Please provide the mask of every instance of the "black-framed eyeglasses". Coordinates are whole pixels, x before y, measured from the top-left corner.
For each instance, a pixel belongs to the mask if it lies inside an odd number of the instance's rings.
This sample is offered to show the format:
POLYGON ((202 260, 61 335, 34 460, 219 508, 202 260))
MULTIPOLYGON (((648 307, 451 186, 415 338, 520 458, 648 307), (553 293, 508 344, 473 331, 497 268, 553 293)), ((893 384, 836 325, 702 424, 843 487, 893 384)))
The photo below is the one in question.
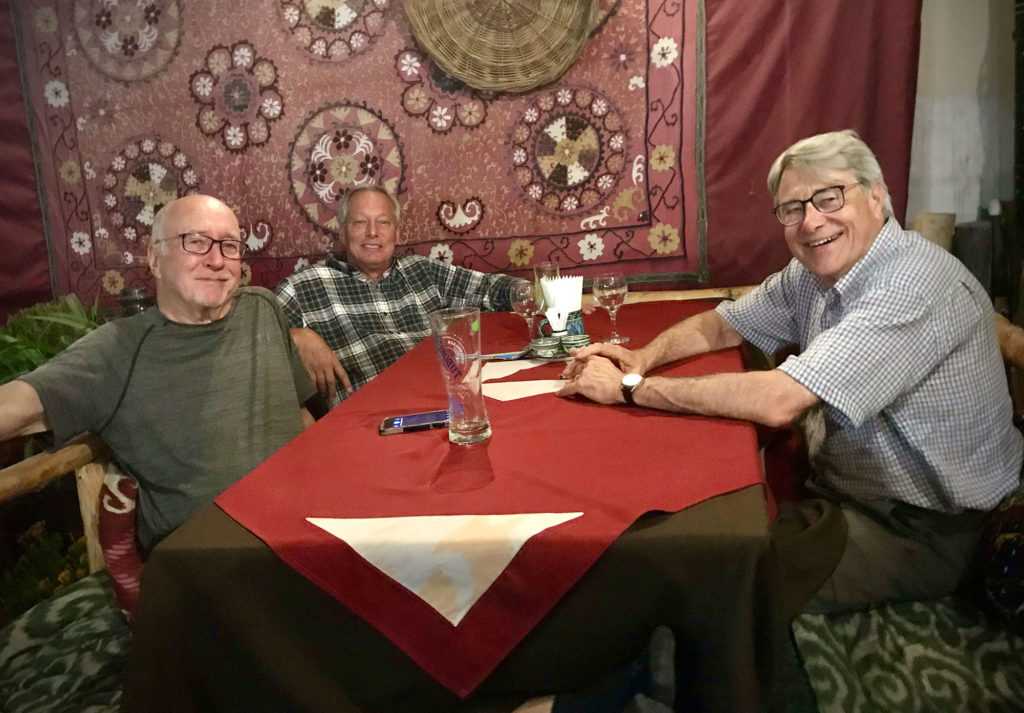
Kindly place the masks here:
POLYGON ((238 260, 245 254, 246 246, 242 240, 228 239, 218 240, 198 232, 187 232, 178 235, 185 251, 193 254, 204 255, 209 253, 214 244, 218 244, 222 256, 226 259, 238 260))
POLYGON ((806 204, 811 203, 819 213, 831 213, 839 210, 845 205, 845 191, 859 184, 855 183, 848 185, 839 185, 822 188, 814 192, 808 199, 787 201, 774 207, 772 211, 778 220, 785 226, 792 226, 802 223, 805 217, 806 204))

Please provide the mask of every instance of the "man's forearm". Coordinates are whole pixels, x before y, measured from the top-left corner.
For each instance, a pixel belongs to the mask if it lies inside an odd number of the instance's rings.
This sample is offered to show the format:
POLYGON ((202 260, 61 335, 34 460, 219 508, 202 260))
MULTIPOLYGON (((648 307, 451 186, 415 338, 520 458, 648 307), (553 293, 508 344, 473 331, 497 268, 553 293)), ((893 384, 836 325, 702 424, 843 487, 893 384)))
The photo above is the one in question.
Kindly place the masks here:
POLYGON ((705 353, 739 345, 742 341, 742 336, 734 329, 713 309, 682 321, 664 331, 640 350, 643 354, 649 370, 665 364, 705 353))
POLYGON ((510 311, 512 308, 511 304, 510 291, 512 284, 516 282, 518 278, 500 274, 486 277, 485 280, 485 287, 486 301, 483 307, 492 311, 510 311))
POLYGON ((0 386, 0 441, 24 435, 41 432, 48 429, 42 404, 35 389, 26 382, 16 380, 0 386))
POLYGON ((741 373, 724 373, 698 377, 677 378, 671 377, 649 377, 632 394, 637 405, 669 411, 748 420, 775 427, 788 425, 804 410, 819 401, 815 395, 782 371, 773 370, 741 373))

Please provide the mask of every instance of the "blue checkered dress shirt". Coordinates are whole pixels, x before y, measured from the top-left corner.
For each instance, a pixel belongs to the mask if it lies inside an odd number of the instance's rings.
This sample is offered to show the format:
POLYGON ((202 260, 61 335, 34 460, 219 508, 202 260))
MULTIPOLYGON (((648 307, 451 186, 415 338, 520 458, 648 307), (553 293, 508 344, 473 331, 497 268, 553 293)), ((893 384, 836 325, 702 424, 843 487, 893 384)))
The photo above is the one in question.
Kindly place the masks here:
POLYGON ((768 353, 796 343, 801 350, 778 367, 821 399, 826 434, 811 453, 816 482, 859 500, 892 499, 938 511, 955 512, 965 509, 989 509, 1019 485, 1024 446, 1021 435, 1012 424, 1012 410, 989 298, 978 282, 954 256, 889 219, 864 257, 829 290, 796 260, 740 300, 718 306, 719 313, 750 342, 768 353))
MULTIPOLYGON (((324 265, 309 266, 283 280, 276 291, 290 326, 310 328, 319 334, 332 349, 347 372, 354 389, 358 389, 431 333, 427 314, 443 308, 473 306, 492 311, 510 309, 509 288, 515 278, 500 274, 488 274, 415 255, 398 256, 376 284, 347 263, 331 256, 324 265)), ((339 383, 336 404, 348 396, 339 383)))

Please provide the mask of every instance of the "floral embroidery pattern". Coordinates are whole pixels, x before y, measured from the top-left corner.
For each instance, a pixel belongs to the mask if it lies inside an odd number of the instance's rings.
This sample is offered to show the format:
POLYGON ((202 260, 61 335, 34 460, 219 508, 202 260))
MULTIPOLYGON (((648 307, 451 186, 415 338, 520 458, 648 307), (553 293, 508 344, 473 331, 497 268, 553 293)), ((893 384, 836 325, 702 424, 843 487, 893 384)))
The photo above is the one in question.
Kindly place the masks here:
POLYGON ((292 194, 309 221, 315 225, 330 231, 338 231, 336 215, 338 201, 350 190, 358 186, 374 184, 382 185, 396 197, 401 191, 404 169, 401 144, 391 125, 378 113, 358 105, 343 103, 329 105, 313 112, 300 127, 290 149, 289 169, 292 194))
POLYGON ((639 68, 644 54, 639 43, 639 38, 635 36, 631 36, 628 41, 623 41, 613 46, 605 56, 610 66, 617 72, 636 72, 639 68))
POLYGON ((446 243, 437 243, 430 248, 429 256, 431 259, 440 261, 448 264, 452 264, 454 259, 454 254, 451 248, 446 243))
POLYGON ((49 105, 56 108, 61 108, 67 105, 69 100, 69 94, 66 86, 61 80, 51 80, 44 87, 44 95, 49 105))
POLYGON ((278 74, 276 66, 268 59, 257 56, 252 45, 244 41, 228 47, 219 44, 207 51, 205 67, 193 73, 190 78, 190 90, 193 98, 200 106, 195 123, 205 135, 220 135, 224 148, 236 153, 244 152, 251 144, 257 146, 265 143, 271 136, 270 125, 284 115, 283 100, 277 86, 278 74))
MULTIPOLYGON (((593 31, 578 65, 561 81, 524 95, 482 94, 444 74, 413 40, 397 0, 275 0, 261 13, 181 0, 32 0, 13 18, 24 41, 23 53, 46 189, 62 199, 45 206, 52 241, 60 248, 55 278, 62 288, 91 298, 99 291, 106 269, 115 268, 129 287, 148 283, 144 248, 155 210, 169 197, 197 190, 221 194, 239 210, 253 283, 276 284, 303 255, 312 263, 332 244, 337 199, 358 182, 385 182, 404 200, 408 252, 489 270, 526 273, 535 261, 549 257, 591 276, 604 264, 621 261, 625 270, 691 270, 698 263, 700 235, 691 236, 682 189, 692 167, 680 165, 679 136, 690 142, 691 122, 679 120, 694 86, 682 86, 683 26, 678 8, 657 1, 598 0, 593 31), (178 145, 170 156, 160 155, 162 138, 178 145), (330 112, 344 102, 350 109, 344 120, 330 112), (656 225, 674 226, 681 243, 672 251, 673 233, 656 225), (619 171, 608 161, 621 154, 619 171), (240 80, 228 91, 229 74, 240 80), (248 123, 234 114, 248 111, 248 123), (271 87, 278 95, 261 97, 271 87)), ((702 188, 687 180, 686 190, 702 188)))
POLYGON ((74 14, 75 34, 87 58, 100 73, 115 80, 133 82, 150 78, 169 64, 178 51, 181 37, 181 8, 177 0, 75 0, 74 14))
POLYGON ((604 200, 614 187, 625 164, 624 156, 628 141, 618 113, 607 98, 593 90, 575 87, 563 87, 540 95, 523 113, 513 126, 509 141, 513 180, 527 198, 548 212, 570 214, 589 210, 604 200))
POLYGON ((680 236, 677 228, 668 224, 663 223, 659 223, 652 228, 648 235, 648 242, 656 253, 664 255, 670 254, 679 249, 680 243, 680 236))
POLYGON ((675 165, 675 149, 672 145, 662 144, 653 149, 650 156, 650 166, 652 170, 659 171, 664 171, 671 170, 675 165))
POLYGON ((38 9, 35 14, 35 22, 37 30, 43 34, 53 34, 58 28, 58 21, 56 13, 53 7, 45 6, 38 9))
POLYGON ((577 242, 583 260, 595 260, 603 254, 604 250, 604 243, 602 238, 596 233, 588 233, 577 242))
POLYGON ((58 172, 63 182, 70 185, 77 184, 81 178, 81 171, 78 163, 74 160, 69 159, 61 165, 58 172))
POLYGON ((457 125, 472 129, 484 123, 488 104, 494 100, 494 92, 477 91, 445 73, 428 57, 414 49, 404 49, 395 56, 395 69, 399 79, 408 84, 402 94, 402 107, 410 117, 422 117, 434 133, 445 134, 457 125))
POLYGON ((83 256, 91 252, 92 246, 90 236, 84 232, 77 231, 72 234, 70 241, 70 245, 73 251, 79 255, 83 256))
POLYGON ((509 261, 513 264, 519 267, 524 267, 529 264, 533 256, 535 250, 533 245, 529 240, 522 238, 516 238, 509 244, 508 255, 509 261))
POLYGON ((104 274, 102 281, 102 288, 109 294, 115 295, 119 294, 123 291, 125 284, 122 274, 118 271, 113 269, 109 269, 104 274))
POLYGON ((340 61, 368 50, 385 31, 387 10, 392 0, 282 0, 281 5, 282 16, 292 38, 311 55, 319 60, 340 61))
POLYGON ((663 68, 672 64, 678 58, 678 46, 675 40, 670 37, 661 37, 652 48, 650 54, 652 63, 659 68, 663 68))
POLYGON ((112 159, 103 177, 103 205, 108 223, 113 229, 113 239, 124 248, 130 248, 136 243, 148 240, 154 216, 159 209, 176 198, 197 192, 199 181, 186 156, 172 143, 157 137, 147 137, 126 144, 112 159))

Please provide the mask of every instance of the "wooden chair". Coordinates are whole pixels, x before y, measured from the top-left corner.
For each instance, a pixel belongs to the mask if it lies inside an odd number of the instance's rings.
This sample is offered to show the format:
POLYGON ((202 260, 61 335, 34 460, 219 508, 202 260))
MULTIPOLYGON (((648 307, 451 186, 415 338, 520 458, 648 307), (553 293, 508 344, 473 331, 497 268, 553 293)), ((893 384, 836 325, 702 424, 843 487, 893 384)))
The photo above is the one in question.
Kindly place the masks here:
POLYGON ((75 476, 80 512, 84 528, 90 574, 105 568, 98 533, 98 514, 100 506, 100 493, 107 470, 117 468, 107 447, 101 440, 93 436, 87 436, 52 452, 41 453, 6 468, 0 471, 0 503, 30 492, 40 490, 48 484, 73 472, 75 476))
POLYGON ((996 326, 1001 352, 1006 363, 1009 388, 1014 405, 1015 418, 1020 426, 1024 412, 1024 328, 1014 324, 1001 315, 996 314, 996 326))

